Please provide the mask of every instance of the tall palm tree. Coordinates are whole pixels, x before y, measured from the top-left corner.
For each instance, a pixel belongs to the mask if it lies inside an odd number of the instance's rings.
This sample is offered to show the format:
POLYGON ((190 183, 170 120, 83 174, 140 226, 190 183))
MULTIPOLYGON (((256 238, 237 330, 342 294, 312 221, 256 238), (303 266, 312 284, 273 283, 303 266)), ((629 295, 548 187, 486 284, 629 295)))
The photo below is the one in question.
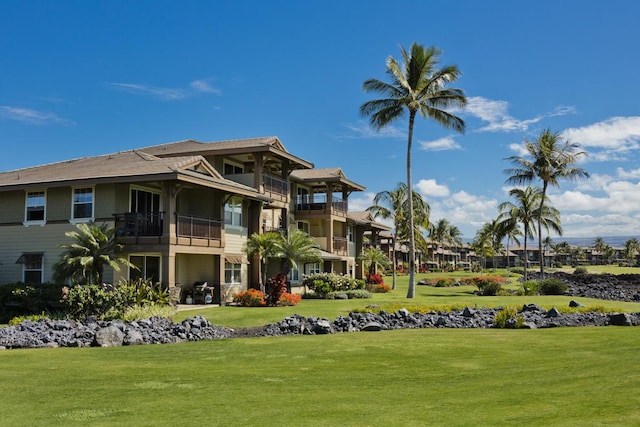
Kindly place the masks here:
POLYGON ((631 238, 633 239, 628 239, 625 243, 624 255, 630 264, 630 266, 636 266, 636 256, 640 250, 640 244, 637 238, 631 238))
POLYGON ((495 219, 490 222, 485 223, 481 229, 477 233, 478 240, 485 242, 488 247, 486 252, 492 257, 492 265, 494 271, 496 267, 496 256, 500 251, 502 247, 501 238, 502 240, 501 229, 501 223, 499 219, 495 219))
POLYGON ((452 107, 463 108, 466 104, 466 97, 461 89, 444 87, 445 85, 458 79, 461 73, 454 64, 438 68, 440 50, 435 47, 426 47, 413 42, 409 52, 402 46, 401 51, 404 63, 401 65, 392 57, 387 58, 386 71, 391 81, 390 83, 375 79, 366 80, 363 84, 363 91, 381 93, 385 98, 367 101, 360 108, 361 115, 370 116, 370 122, 378 131, 408 113, 407 168, 407 188, 409 193, 408 202, 409 257, 410 256, 408 298, 415 298, 415 248, 411 156, 415 118, 418 112, 422 117, 432 119, 446 128, 461 132, 465 130, 465 121, 445 109, 452 107))
POLYGON ((260 259, 261 277, 260 286, 260 290, 264 293, 267 280, 267 266, 269 259, 277 258, 279 248, 278 243, 281 238, 281 234, 276 232, 267 232, 263 234, 257 233, 252 234, 247 240, 244 250, 248 256, 257 255, 260 259))
POLYGON ((107 223, 100 225, 91 222, 77 224, 76 230, 64 233, 66 236, 72 239, 74 243, 59 245, 64 250, 59 259, 54 266, 54 281, 63 283, 69 280, 76 283, 87 284, 103 284, 104 268, 108 266, 119 272, 122 265, 131 268, 138 268, 129 262, 124 251, 124 245, 118 242, 115 228, 109 227, 107 223))
POLYGON ((447 219, 441 218, 434 224, 432 224, 428 231, 429 238, 434 248, 432 252, 432 259, 435 263, 435 259, 438 246, 446 244, 448 241, 448 236, 451 225, 447 219))
POLYGON ((605 251, 607 245, 602 237, 596 237, 592 245, 594 250, 598 252, 603 259, 604 259, 604 255, 605 251))
MULTIPOLYGON (((370 206, 367 211, 371 212, 374 217, 384 219, 391 219, 394 225, 393 235, 392 256, 393 260, 392 265, 393 276, 392 285, 392 289, 396 289, 396 253, 395 246, 399 239, 409 235, 407 218, 409 210, 409 205, 408 201, 409 195, 408 186, 404 183, 398 183, 397 187, 393 190, 388 190, 377 193, 373 200, 374 205, 370 206)), ((419 193, 411 192, 413 199, 412 208, 413 206, 414 226, 427 228, 429 221, 429 214, 430 210, 429 206, 423 199, 419 193)))
POLYGON ((501 203, 498 207, 500 213, 498 217, 499 222, 514 220, 523 224, 524 250, 524 280, 527 280, 527 270, 528 262, 527 241, 534 238, 536 227, 536 221, 541 218, 540 222, 542 227, 549 228, 562 231, 559 222, 559 214, 557 210, 549 206, 542 205, 539 200, 542 196, 542 191, 538 188, 529 186, 523 189, 521 188, 514 188, 509 191, 509 195, 515 199, 515 203, 510 201, 501 203), (539 213, 540 206, 543 206, 543 212, 539 213))
POLYGON ((447 240, 450 245, 454 248, 455 252, 459 254, 458 249, 462 244, 462 233, 458 227, 452 224, 447 228, 447 240))
POLYGON ((509 252, 509 248, 512 240, 519 245, 520 243, 518 237, 522 236, 522 232, 520 230, 518 226, 518 221, 510 216, 503 218, 499 216, 497 219, 499 225, 501 240, 506 238, 506 255, 507 273, 507 277, 509 277, 510 270, 509 252))
MULTIPOLYGON (((535 141, 525 140, 524 146, 530 159, 519 156, 511 156, 507 158, 515 167, 506 169, 505 173, 509 176, 506 183, 518 185, 528 184, 536 180, 542 181, 542 193, 539 202, 538 216, 537 220, 539 253, 541 261, 543 259, 542 240, 542 221, 543 207, 547 197, 547 190, 549 186, 558 187, 561 179, 575 180, 581 178, 588 178, 589 174, 582 168, 574 166, 576 162, 588 153, 579 150, 580 144, 562 140, 561 134, 545 128, 535 141)), ((540 275, 544 276, 544 263, 540 262, 540 275)))
POLYGON ((288 276, 292 268, 298 268, 299 263, 313 263, 322 261, 321 257, 320 248, 316 241, 305 232, 292 226, 287 233, 280 233, 280 238, 276 242, 276 252, 279 257, 283 259, 282 273, 286 276, 288 276))

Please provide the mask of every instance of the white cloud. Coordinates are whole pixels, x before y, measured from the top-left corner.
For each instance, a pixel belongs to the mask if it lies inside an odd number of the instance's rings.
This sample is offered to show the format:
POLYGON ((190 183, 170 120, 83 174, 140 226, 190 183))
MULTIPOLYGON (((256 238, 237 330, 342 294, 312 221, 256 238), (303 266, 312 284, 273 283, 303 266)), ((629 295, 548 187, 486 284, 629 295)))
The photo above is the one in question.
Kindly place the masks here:
POLYGON ((366 192, 363 194, 359 194, 356 196, 349 197, 348 204, 349 202, 349 211, 365 211, 369 207, 373 205, 373 200, 376 194, 371 192, 366 192))
POLYGON ((510 150, 515 152, 517 156, 523 157, 529 155, 529 153, 526 149, 523 143, 513 143, 508 146, 510 150))
POLYGON ((492 100, 482 97, 469 97, 464 111, 469 114, 478 118, 483 121, 489 124, 476 130, 478 132, 499 132, 522 131, 527 130, 530 125, 537 123, 546 117, 559 116, 574 113, 575 109, 569 106, 561 106, 557 107, 551 112, 542 114, 530 119, 521 120, 515 118, 508 113, 509 105, 507 101, 497 100, 492 100))
POLYGON ((435 179, 420 179, 415 186, 415 187, 422 196, 426 198, 431 197, 445 197, 449 196, 450 192, 447 186, 445 185, 438 184, 435 179))
POLYGON ((598 148, 610 151, 619 152, 625 152, 640 148, 640 117, 636 116, 629 117, 615 117, 590 125, 578 128, 571 128, 567 129, 563 132, 563 136, 573 142, 578 142, 581 146, 586 147, 598 148))
POLYGON ((38 125, 42 125, 54 123, 64 123, 69 124, 71 122, 56 115, 56 114, 24 108, 8 106, 0 106, 0 118, 38 125))
POLYGON ((452 136, 448 136, 432 141, 419 141, 419 144, 422 150, 429 151, 437 151, 456 150, 461 149, 461 146, 456 142, 452 136))
POLYGON ((209 79, 200 79, 190 82, 189 88, 172 88, 158 87, 140 84, 126 83, 120 83, 114 82, 109 85, 117 87, 131 93, 142 95, 150 96, 161 100, 172 101, 184 99, 198 93, 208 93, 218 95, 222 94, 220 90, 210 85, 209 79))
POLYGON ((190 83, 190 84, 192 88, 199 92, 210 93, 218 95, 222 94, 220 90, 216 88, 211 86, 207 80, 195 80, 190 83))
POLYGON ((633 170, 627 171, 620 167, 619 166, 616 170, 616 174, 619 178, 624 179, 639 179, 640 177, 640 168, 633 170))
POLYGON ((123 83, 109 83, 112 85, 123 89, 129 92, 137 94, 148 95, 163 100, 168 100, 170 101, 182 99, 187 97, 187 93, 181 89, 166 88, 149 86, 137 84, 123 83))
POLYGON ((352 131, 355 135, 347 136, 343 138, 392 138, 394 139, 407 138, 406 132, 392 125, 389 125, 377 131, 370 126, 368 122, 362 120, 355 123, 348 123, 344 125, 347 128, 352 131))

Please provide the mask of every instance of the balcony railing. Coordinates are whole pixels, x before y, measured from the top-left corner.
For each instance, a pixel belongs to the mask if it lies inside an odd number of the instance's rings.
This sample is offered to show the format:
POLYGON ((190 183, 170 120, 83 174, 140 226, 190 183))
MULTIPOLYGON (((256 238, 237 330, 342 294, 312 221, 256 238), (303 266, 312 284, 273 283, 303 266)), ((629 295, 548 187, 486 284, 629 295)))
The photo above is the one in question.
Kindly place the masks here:
POLYGON ((340 237, 334 236, 333 239, 333 253, 338 255, 347 256, 348 254, 348 239, 344 237, 340 237))
POLYGON ((314 194, 313 197, 306 195, 298 195, 296 201, 296 211, 323 211, 326 213, 333 213, 333 214, 346 216, 348 209, 348 201, 341 199, 332 197, 331 200, 330 209, 328 209, 327 196, 324 194, 314 194))
POLYGON ((287 197, 289 193, 289 185, 288 181, 276 177, 268 174, 263 174, 263 185, 265 194, 274 195, 281 197, 287 197))
POLYGON ((126 213, 114 214, 116 232, 118 236, 127 237, 156 236, 161 236, 163 228, 163 212, 140 213, 132 212, 126 213))
POLYGON ((176 231, 177 237, 202 238, 212 240, 221 240, 222 236, 222 227, 221 220, 201 218, 190 216, 176 214, 176 231))

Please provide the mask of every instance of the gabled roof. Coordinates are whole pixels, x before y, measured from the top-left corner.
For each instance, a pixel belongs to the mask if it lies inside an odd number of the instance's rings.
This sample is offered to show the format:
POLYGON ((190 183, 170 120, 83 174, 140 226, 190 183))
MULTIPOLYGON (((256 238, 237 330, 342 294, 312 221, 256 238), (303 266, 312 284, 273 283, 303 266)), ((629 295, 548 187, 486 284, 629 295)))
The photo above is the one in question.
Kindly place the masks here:
POLYGON ((100 156, 87 157, 0 173, 0 191, 5 191, 38 187, 36 186, 50 187, 94 184, 104 182, 114 183, 118 182, 129 183, 153 180, 177 180, 194 183, 251 197, 263 198, 252 188, 223 178, 203 157, 198 155, 162 158, 136 150, 133 150, 100 156))
POLYGON ((381 223, 376 222, 374 216, 370 212, 366 211, 351 211, 347 213, 347 218, 358 224, 367 226, 373 229, 373 228, 384 231, 387 231, 391 230, 391 227, 381 223))
POLYGON ((231 155, 248 154, 260 152, 267 153, 274 157, 288 160, 294 169, 301 168, 313 168, 313 164, 305 160, 290 154, 279 139, 273 135, 269 137, 264 137, 245 139, 210 142, 202 142, 195 140, 186 140, 146 147, 140 149, 140 150, 159 157, 163 157, 179 155, 231 155))
POLYGON ((342 191, 343 188, 349 191, 364 191, 365 187, 347 179, 341 168, 322 168, 318 169, 297 170, 293 171, 290 175, 292 179, 315 188, 318 191, 323 191, 327 184, 331 185, 333 191, 342 191))

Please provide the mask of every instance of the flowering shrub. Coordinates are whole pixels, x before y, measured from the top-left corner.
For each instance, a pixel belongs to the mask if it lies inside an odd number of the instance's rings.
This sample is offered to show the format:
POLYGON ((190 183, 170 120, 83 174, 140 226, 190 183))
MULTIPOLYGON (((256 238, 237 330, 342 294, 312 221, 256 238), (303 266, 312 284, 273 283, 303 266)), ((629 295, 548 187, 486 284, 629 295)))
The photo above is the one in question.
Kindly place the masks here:
POLYGON ((354 279, 348 276, 335 274, 336 273, 318 273, 303 277, 302 284, 307 287, 319 296, 324 297, 331 292, 338 291, 345 291, 365 288, 365 281, 354 279))
POLYGON ((279 306, 294 306, 299 304, 302 298, 300 294, 292 294, 285 292, 280 296, 280 298, 277 304, 279 306))
POLYGON ((461 279, 462 284, 467 285, 476 286, 482 295, 487 296, 494 296, 502 291, 502 285, 506 283, 506 279, 499 276, 495 276, 489 275, 487 276, 478 276, 469 278, 465 278, 461 279))
POLYGON ((238 304, 245 307, 251 307, 266 306, 266 302, 264 298, 264 293, 259 290, 255 289, 248 289, 247 291, 238 293, 232 295, 233 301, 238 304))
POLYGON ((391 286, 383 283, 382 283, 375 285, 375 286, 372 291, 375 293, 386 293, 391 291, 391 286))
POLYGON ((371 284, 375 285, 384 283, 383 282, 383 278, 380 274, 372 273, 367 272, 365 280, 367 284, 371 284))
POLYGON ((439 277, 435 278, 423 279, 423 283, 425 283, 429 286, 440 287, 447 287, 454 286, 456 283, 456 279, 451 277, 439 277))

